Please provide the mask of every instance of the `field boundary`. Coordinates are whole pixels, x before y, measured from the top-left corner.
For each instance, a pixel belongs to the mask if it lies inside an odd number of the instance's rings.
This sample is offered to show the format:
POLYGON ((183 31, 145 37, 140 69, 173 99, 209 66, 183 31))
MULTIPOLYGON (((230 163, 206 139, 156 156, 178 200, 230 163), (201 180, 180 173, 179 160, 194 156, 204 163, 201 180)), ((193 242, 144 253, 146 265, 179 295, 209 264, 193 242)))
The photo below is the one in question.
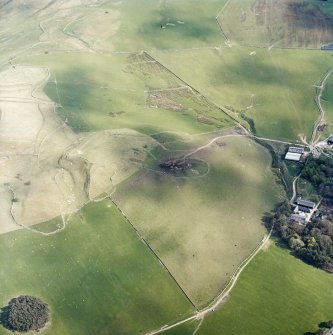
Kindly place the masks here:
MULTIPOLYGON (((265 46, 251 45, 240 43, 237 40, 237 45, 241 47, 252 48, 264 49, 268 49, 269 51, 273 48, 277 49, 286 50, 284 49, 297 50, 316 51, 321 50, 320 48, 308 47, 295 47, 287 46, 285 47, 281 46, 275 47, 274 45, 270 46, 265 46)), ((228 0, 224 5, 218 12, 216 17, 215 18, 218 25, 225 40, 226 44, 230 47, 230 40, 226 33, 224 31, 221 23, 219 19, 232 0, 228 0)))
POLYGON ((155 58, 150 55, 147 51, 143 51, 144 54, 151 59, 168 72, 174 76, 179 80, 185 85, 191 89, 192 91, 198 95, 202 96, 207 102, 211 104, 224 114, 229 118, 237 125, 239 124, 239 120, 238 120, 233 116, 229 114, 221 107, 214 102, 209 99, 203 94, 195 88, 180 77, 174 72, 170 69, 164 65, 155 58))
POLYGON ((243 271, 247 266, 262 249, 270 238, 273 232, 274 226, 272 226, 268 234, 266 234, 263 238, 247 258, 243 260, 243 261, 236 270, 233 275, 226 287, 222 290, 220 294, 213 299, 211 303, 207 305, 207 307, 199 311, 193 315, 189 317, 171 325, 164 326, 157 330, 154 330, 145 334, 146 335, 153 335, 161 333, 174 328, 182 324, 195 320, 203 320, 206 315, 210 313, 215 311, 227 298, 229 294, 236 284, 240 276, 243 271))
POLYGON ((185 296, 192 306, 193 307, 194 307, 197 312, 199 311, 197 307, 190 298, 172 274, 165 264, 157 254, 152 248, 147 241, 140 233, 135 227, 127 216, 113 199, 110 196, 110 199, 117 209, 125 219, 130 225, 135 232, 138 237, 148 248, 161 265, 166 271, 170 276, 175 283, 185 296))

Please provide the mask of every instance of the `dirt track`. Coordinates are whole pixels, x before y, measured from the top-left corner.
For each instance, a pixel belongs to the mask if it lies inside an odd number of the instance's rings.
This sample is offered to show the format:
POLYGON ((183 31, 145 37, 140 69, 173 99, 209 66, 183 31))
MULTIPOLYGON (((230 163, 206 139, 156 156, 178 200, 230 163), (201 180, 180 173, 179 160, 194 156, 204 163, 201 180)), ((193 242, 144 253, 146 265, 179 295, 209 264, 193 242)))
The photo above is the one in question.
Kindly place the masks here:
POLYGON ((270 238, 273 230, 272 228, 267 236, 266 235, 252 253, 246 258, 235 272, 226 288, 221 292, 219 296, 217 296, 213 303, 189 317, 173 324, 164 326, 157 330, 151 331, 145 334, 148 335, 153 335, 161 333, 193 320, 203 320, 206 315, 213 312, 221 306, 228 297, 230 293, 236 284, 240 276, 243 271, 252 260, 263 248, 270 238))

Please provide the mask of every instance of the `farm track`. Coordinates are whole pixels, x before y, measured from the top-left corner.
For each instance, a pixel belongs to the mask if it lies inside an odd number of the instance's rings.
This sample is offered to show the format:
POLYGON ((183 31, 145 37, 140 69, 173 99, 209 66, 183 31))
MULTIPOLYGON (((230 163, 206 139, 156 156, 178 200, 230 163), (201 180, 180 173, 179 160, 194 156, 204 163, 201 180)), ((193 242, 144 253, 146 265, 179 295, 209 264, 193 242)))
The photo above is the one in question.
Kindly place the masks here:
POLYGON ((318 107, 320 114, 317 120, 314 125, 313 131, 310 143, 310 149, 311 151, 315 148, 313 147, 318 143, 320 136, 320 134, 317 138, 318 128, 318 126, 323 122, 325 115, 325 111, 322 106, 321 101, 322 95, 325 88, 326 82, 333 72, 333 68, 329 70, 323 79, 320 84, 321 85, 316 87, 320 90, 319 91, 315 98, 316 103, 318 107))
MULTIPOLYGON (((226 288, 216 297, 212 303, 205 308, 199 311, 190 299, 165 265, 148 243, 140 234, 115 202, 111 199, 120 212, 129 223, 135 231, 139 238, 148 247, 171 277, 186 296, 192 305, 197 311, 195 314, 174 324, 162 327, 160 329, 147 333, 147 335, 159 334, 185 323, 195 320, 201 320, 193 335, 197 333, 206 315, 210 314, 223 304, 236 284, 241 274, 252 260, 262 249, 271 236, 272 230, 265 236, 254 250, 241 264, 235 272, 226 288)), ((245 137, 259 139, 265 141, 293 145, 297 143, 271 139, 267 138, 258 137, 250 133, 245 134, 239 134, 218 136, 211 140, 206 144, 185 155, 184 158, 189 157, 211 146, 218 140, 227 137, 245 137)), ((321 102, 321 97, 325 87, 325 83, 333 71, 332 68, 324 78, 319 88, 320 90, 316 98, 317 103, 320 111, 320 117, 314 126, 311 142, 311 145, 314 145, 317 134, 317 126, 323 120, 325 112, 322 107, 321 102)), ((33 232, 41 234, 45 236, 51 235, 57 233, 66 228, 67 221, 65 216, 62 212, 63 226, 55 231, 50 233, 44 233, 27 226, 17 223, 11 210, 14 221, 20 226, 33 232)), ((194 92, 204 97, 204 95, 198 91, 169 69, 152 57, 155 62, 171 73, 187 86, 181 88, 190 88, 194 92)), ((173 49, 165 50, 165 52, 175 52, 185 50, 190 50, 215 49, 219 47, 204 47, 181 49, 173 49)), ((229 38, 226 36, 218 19, 231 0, 228 0, 224 7, 221 9, 216 18, 217 23, 221 30, 227 42, 229 38)), ((205 97, 211 103, 217 107, 222 112, 232 119, 235 124, 239 125, 238 120, 232 116, 219 106, 205 97)), ((75 35, 65 32, 66 28, 76 20, 68 23, 62 32, 72 38, 78 39, 75 35)), ((296 195, 296 184, 298 176, 293 180, 293 195, 291 202, 296 195)), ((49 43, 41 41, 15 55, 16 56, 40 44, 49 43)), ((82 50, 78 51, 72 50, 67 50, 67 52, 94 52, 87 43, 88 50, 82 50)), ((40 144, 38 152, 38 160, 40 155, 41 147, 47 138, 43 138, 40 144)), ((131 54, 132 52, 115 51, 110 54, 131 54)), ((40 21, 39 25, 43 35, 45 31, 40 21)), ((65 125, 60 125, 54 132, 58 131, 65 125)), ((303 48, 277 48, 280 49, 305 49, 303 48)), ((85 205, 92 201, 98 201, 90 198, 85 205)), ((166 150, 170 150, 161 144, 158 144, 166 150)), ((14 199, 15 197, 14 191, 11 189, 14 199)), ((45 103, 43 100, 35 103, 45 103)), ((256 48, 265 48, 263 47, 250 46, 256 48)), ((32 101, 27 101, 27 103, 33 103, 32 101)), ((79 39, 81 42, 86 42, 79 39)), ((53 136, 51 134, 46 136, 53 136)), ((55 79, 56 87, 57 83, 55 79)))
POLYGON ((293 205, 297 195, 297 182, 301 174, 300 174, 294 178, 292 185, 293 189, 293 193, 292 196, 290 200, 290 204, 293 205))
POLYGON ((272 227, 269 233, 263 238, 259 244, 249 256, 243 261, 239 267, 235 272, 232 277, 229 283, 223 291, 216 297, 212 303, 205 308, 197 312, 191 316, 175 323, 171 325, 164 326, 157 330, 154 330, 147 333, 144 335, 152 335, 159 334, 183 324, 195 320, 203 320, 205 316, 213 312, 218 308, 225 302, 234 286, 235 286, 241 274, 248 265, 253 259, 262 249, 271 237, 272 233, 274 227, 272 227))

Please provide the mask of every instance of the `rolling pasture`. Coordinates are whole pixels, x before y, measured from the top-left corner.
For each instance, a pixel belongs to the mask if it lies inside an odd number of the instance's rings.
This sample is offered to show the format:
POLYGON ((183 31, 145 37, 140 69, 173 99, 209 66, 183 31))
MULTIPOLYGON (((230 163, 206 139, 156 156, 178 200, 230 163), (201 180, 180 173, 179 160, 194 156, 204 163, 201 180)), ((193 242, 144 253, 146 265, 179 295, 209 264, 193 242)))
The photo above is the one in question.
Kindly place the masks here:
POLYGON ((332 4, 314 0, 307 1, 295 0, 284 0, 280 1, 264 0, 255 1, 251 0, 231 0, 219 15, 218 19, 225 35, 231 41, 243 46, 267 47, 272 46, 276 47, 307 48, 318 48, 333 41, 333 27, 332 4))
MULTIPOLYGON (((288 251, 273 244, 265 251, 261 251, 242 274, 239 281, 231 294, 228 302, 216 313, 208 316, 197 333, 199 335, 218 335, 222 334, 235 335, 261 335, 268 334, 277 335, 286 334, 302 335, 307 332, 313 332, 318 328, 318 324, 331 319, 333 312, 333 282, 330 274, 314 268, 291 256, 288 251)), ((183 334, 192 334, 191 331, 183 334)))
POLYGON ((81 56, 78 61, 74 55, 61 54, 61 60, 58 55, 44 55, 33 59, 29 57, 20 59, 20 62, 40 64, 50 68, 51 78, 45 89, 49 97, 59 105, 57 109, 58 115, 76 132, 126 128, 134 129, 149 135, 165 131, 185 132, 191 134, 214 131, 223 128, 230 127, 233 123, 227 114, 201 96, 199 92, 193 91, 181 80, 145 53, 107 56, 98 56, 87 54, 81 56), (75 61, 75 67, 71 66, 75 61))
POLYGON ((247 117, 254 120, 257 135, 276 139, 298 141, 305 137, 308 141, 311 136, 313 125, 319 115, 319 111, 315 102, 316 88, 323 76, 332 66, 331 51, 311 51, 247 48, 234 46, 219 49, 194 51, 188 50, 170 53, 156 52, 156 58, 186 81, 190 81, 196 88, 221 106, 239 116, 243 113, 247 117), (196 68, 196 75, 193 76, 192 68, 196 68))
MULTIPOLYGON (((52 318, 51 325, 41 333, 54 335, 115 334, 142 334, 153 328, 178 319, 192 311, 192 307, 181 291, 146 246, 138 238, 130 225, 123 217, 109 199, 102 202, 90 204, 72 218, 66 230, 51 236, 45 236, 24 230, 13 232, 0 236, 1 280, 0 305, 5 306, 11 298, 23 294, 29 294, 40 297, 50 305, 52 318)), ((10 333, 0 326, 0 335, 10 333)), ((43 229, 53 222, 35 227, 43 229)))
POLYGON ((169 1, 165 1, 161 2, 152 0, 143 0, 139 2, 135 0, 129 0, 114 5, 112 9, 121 12, 121 17, 119 26, 112 42, 114 46, 114 51, 128 51, 130 52, 143 50, 164 49, 206 47, 210 47, 222 43, 223 37, 217 24, 214 18, 219 10, 227 0, 210 0, 205 2, 196 0, 189 1, 185 0, 169 1))
MULTIPOLYGON (((196 306, 203 306, 213 299, 226 284, 240 263, 257 245, 265 233, 265 229, 261 221, 265 212, 271 210, 282 194, 281 190, 277 185, 270 167, 271 161, 270 155, 254 142, 246 138, 226 137, 219 139, 209 147, 204 148, 191 156, 191 158, 202 160, 210 167, 208 173, 188 178, 176 177, 157 169, 156 165, 148 166, 146 170, 135 175, 117 188, 116 192, 112 197, 131 222, 163 261, 181 286, 196 306)), ((178 154, 165 152, 158 157, 172 157, 178 154)))
POLYGON ((333 133, 333 78, 331 75, 327 80, 326 84, 322 97, 321 102, 325 112, 324 119, 324 123, 327 124, 326 128, 324 129, 324 133, 327 137, 328 136, 332 133, 333 133))
MULTIPOLYGON (((319 113, 315 98, 323 78, 332 68, 332 51, 320 51, 319 47, 333 41, 333 6, 329 1, 271 0, 126 0, 46 0, 27 1, 13 0, 0 4, 0 222, 0 255, 0 308, 6 305, 11 298, 23 294, 38 296, 50 305, 52 322, 42 335, 133 335, 142 334, 186 318, 207 305, 225 288, 237 268, 267 233, 262 218, 286 195, 271 168, 272 158, 269 152, 248 136, 238 123, 244 125, 257 136, 303 143, 309 140, 319 113), (176 171, 167 168, 174 158, 181 167, 176 171)), ((301 335, 333 317, 333 283, 329 275, 303 264, 275 244, 261 251, 241 275, 227 302, 217 312, 164 333, 168 335, 221 335, 301 335)), ((325 113, 324 136, 333 131, 333 79, 329 76, 321 98, 325 113)), ((305 182, 300 185, 306 195, 316 195, 305 182)), ((0 335, 11 334, 0 325, 0 335)))

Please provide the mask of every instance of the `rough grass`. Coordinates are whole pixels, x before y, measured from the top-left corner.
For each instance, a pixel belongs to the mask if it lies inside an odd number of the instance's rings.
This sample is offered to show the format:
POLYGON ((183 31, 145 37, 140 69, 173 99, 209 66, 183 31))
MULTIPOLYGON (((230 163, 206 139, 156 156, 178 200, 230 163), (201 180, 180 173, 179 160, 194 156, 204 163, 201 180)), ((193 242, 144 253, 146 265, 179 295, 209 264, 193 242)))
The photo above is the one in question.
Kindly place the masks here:
POLYGON ((316 269, 291 256, 287 250, 271 245, 267 251, 260 252, 242 274, 236 286, 231 294, 230 300, 217 313, 207 316, 197 335, 218 335, 222 334, 235 335, 263 335, 267 334, 276 335, 302 335, 306 332, 316 331, 318 323, 332 319, 333 311, 333 280, 332 275, 316 269))
MULTIPOLYGON (((81 212, 72 219, 66 229, 58 234, 46 237, 23 230, 0 236, 1 279, 0 305, 5 306, 11 298, 24 293, 40 297, 51 306, 52 324, 43 334, 61 335, 90 334, 129 334, 140 334, 191 313, 191 307, 187 300, 146 246, 142 243, 129 225, 110 201, 87 205, 81 212)), ((0 335, 9 333, 4 328, 0 328, 0 335)), ((43 230, 43 224, 36 227, 43 230)))
POLYGON ((124 51, 183 48, 201 47, 221 44, 223 38, 215 19, 217 13, 227 0, 211 0, 203 2, 198 0, 183 0, 159 2, 152 0, 144 0, 139 2, 134 0, 123 2, 116 8, 123 14, 118 32, 114 39, 114 45, 117 50, 124 51))
POLYGON ((332 42, 333 34, 332 24, 333 18, 333 13, 332 6, 313 0, 306 1, 296 0, 268 1, 263 0, 255 1, 232 0, 228 4, 223 12, 219 17, 219 20, 223 30, 228 39, 244 46, 254 46, 267 47, 271 45, 282 47, 319 48, 325 44, 332 42))
POLYGON ((202 159, 210 165, 210 172, 204 177, 181 179, 156 172, 148 171, 138 174, 119 187, 114 196, 115 200, 138 230, 142 233, 162 259, 185 291, 198 306, 202 306, 212 299, 226 284, 239 264, 252 250, 262 238, 265 232, 261 220, 264 213, 272 209, 281 193, 275 182, 275 178, 270 169, 271 160, 269 154, 256 144, 248 139, 227 138, 219 140, 224 142, 222 147, 216 145, 193 156, 193 158, 202 159))
POLYGON ((21 59, 20 62, 27 63, 35 63, 50 67, 52 78, 45 89, 50 98, 61 105, 57 110, 60 116, 76 131, 93 131, 105 129, 131 128, 149 134, 166 131, 179 131, 192 134, 212 131, 228 127, 232 124, 229 117, 222 111, 210 104, 201 97, 184 88, 178 91, 166 91, 171 99, 178 104, 182 104, 183 108, 181 112, 168 109, 167 106, 150 106, 148 97, 155 90, 163 90, 185 86, 180 80, 159 65, 152 66, 149 58, 145 69, 138 67, 128 55, 115 55, 111 57, 90 55, 89 54, 81 55, 79 59, 75 56, 63 54, 61 57, 52 55, 40 56, 34 59, 30 58, 21 59))
POLYGON ((319 112, 314 99, 316 92, 314 85, 318 84, 323 76, 331 67, 331 53, 326 51, 273 50, 232 47, 224 47, 217 51, 203 50, 176 52, 172 53, 156 52, 156 58, 158 59, 185 80, 189 82, 200 91, 206 93, 210 99, 222 106, 228 107, 237 114, 243 113, 254 120, 258 135, 279 139, 294 140, 299 140, 299 135, 303 134, 309 139, 315 121, 318 117, 319 112), (197 75, 193 76, 194 67, 197 75))

